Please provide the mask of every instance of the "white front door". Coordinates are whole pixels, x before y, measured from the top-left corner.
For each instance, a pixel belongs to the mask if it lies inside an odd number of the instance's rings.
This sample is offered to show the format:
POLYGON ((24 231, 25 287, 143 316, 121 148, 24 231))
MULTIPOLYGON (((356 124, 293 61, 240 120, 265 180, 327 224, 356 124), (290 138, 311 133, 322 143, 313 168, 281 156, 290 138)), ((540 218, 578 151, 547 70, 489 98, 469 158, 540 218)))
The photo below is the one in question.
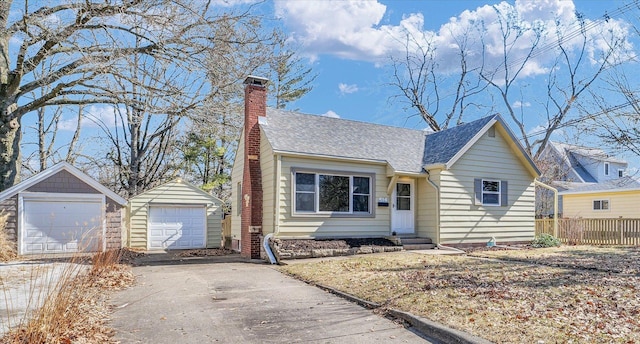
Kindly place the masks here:
POLYGON ((415 234, 414 223, 414 181, 402 181, 397 183, 392 196, 392 232, 396 232, 396 234, 415 234))

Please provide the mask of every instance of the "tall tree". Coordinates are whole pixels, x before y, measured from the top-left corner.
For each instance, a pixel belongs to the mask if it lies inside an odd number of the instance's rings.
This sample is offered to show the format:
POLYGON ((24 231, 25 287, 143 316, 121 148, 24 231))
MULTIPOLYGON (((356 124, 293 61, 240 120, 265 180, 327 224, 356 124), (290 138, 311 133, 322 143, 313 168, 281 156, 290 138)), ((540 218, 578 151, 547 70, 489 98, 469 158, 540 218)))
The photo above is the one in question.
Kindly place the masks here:
MULTIPOLYGON (((254 17, 247 12, 235 13, 230 11, 220 14, 207 2, 192 0, 68 0, 52 1, 45 5, 41 2, 4 0, 0 4, 0 23, 4 29, 0 33, 0 191, 16 183, 20 173, 21 118, 27 113, 51 106, 93 104, 116 104, 129 89, 115 91, 109 88, 117 77, 124 81, 130 76, 121 74, 120 66, 133 55, 148 56, 160 62, 170 64, 176 70, 191 71, 194 65, 202 62, 203 52, 213 47, 215 40, 211 39, 211 27, 219 20, 241 22, 249 26, 254 17), (34 71, 42 65, 54 66, 49 72, 39 78, 34 77, 34 71), (41 96, 32 99, 26 96, 40 89, 45 89, 41 96)), ((187 89, 192 84, 184 84, 187 89)))
POLYGON ((287 40, 280 35, 276 41, 273 58, 269 64, 271 73, 269 87, 271 91, 270 93, 275 100, 275 108, 280 109, 284 109, 288 104, 301 98, 312 90, 313 86, 312 84, 317 76, 299 55, 294 50, 287 46, 287 40))
POLYGON ((416 111, 430 128, 436 132, 454 123, 461 123, 468 114, 469 105, 486 113, 501 112, 514 125, 527 151, 535 158, 539 157, 554 132, 570 123, 566 117, 588 90, 594 88, 604 71, 623 63, 629 46, 624 31, 616 30, 615 23, 607 18, 587 22, 581 14, 576 14, 572 22, 558 18, 554 21, 525 21, 516 7, 503 2, 493 7, 492 21, 462 20, 456 23, 456 31, 447 33, 426 33, 407 30, 407 39, 404 43, 404 57, 393 57, 392 85, 400 92, 395 98, 403 101, 416 111), (541 106, 544 114, 529 114, 518 104, 533 103, 541 106), (542 128, 534 137, 527 126, 533 116, 537 116, 542 128), (546 89, 546 94, 535 100, 526 88, 546 89), (444 36, 449 45, 441 45, 444 36))

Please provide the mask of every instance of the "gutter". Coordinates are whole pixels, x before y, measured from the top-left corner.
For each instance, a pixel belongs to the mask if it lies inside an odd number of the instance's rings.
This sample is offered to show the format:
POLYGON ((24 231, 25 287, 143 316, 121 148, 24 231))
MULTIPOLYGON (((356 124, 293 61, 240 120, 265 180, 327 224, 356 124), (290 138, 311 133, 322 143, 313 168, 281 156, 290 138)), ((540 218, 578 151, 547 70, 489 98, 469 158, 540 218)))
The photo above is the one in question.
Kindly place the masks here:
POLYGON ((534 184, 552 191, 554 194, 554 213, 553 222, 554 230, 553 228, 554 236, 554 237, 558 238, 558 190, 544 183, 543 183, 536 179, 534 179, 534 184))

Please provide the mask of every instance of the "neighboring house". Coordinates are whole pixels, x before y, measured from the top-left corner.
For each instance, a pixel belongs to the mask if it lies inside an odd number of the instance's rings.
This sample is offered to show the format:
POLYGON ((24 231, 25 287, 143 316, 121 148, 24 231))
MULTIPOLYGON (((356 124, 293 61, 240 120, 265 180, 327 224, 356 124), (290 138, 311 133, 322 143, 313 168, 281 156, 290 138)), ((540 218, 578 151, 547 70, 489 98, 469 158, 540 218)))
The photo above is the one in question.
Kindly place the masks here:
POLYGON ((560 198, 559 213, 564 217, 602 218, 635 217, 640 216, 640 183, 632 177, 625 175, 628 167, 627 162, 608 155, 601 149, 555 142, 550 142, 542 155, 542 159, 554 167, 549 173, 549 178, 554 179, 551 184, 558 188, 560 198))
POLYGON ((128 247, 152 250, 181 249, 214 248, 220 247, 221 239, 222 201, 197 187, 181 179, 177 179, 147 191, 134 197, 129 200, 127 219, 129 234, 127 241, 128 247))
POLYGON ((640 218, 640 182, 629 176, 626 176, 621 178, 599 183, 580 183, 583 185, 578 185, 578 183, 572 183, 570 188, 559 193, 563 199, 563 217, 568 218, 640 218))
POLYGON ((494 115, 436 133, 420 131, 266 108, 266 80, 250 76, 245 82, 245 123, 232 172, 232 240, 234 248, 241 251, 243 256, 256 258, 260 256, 260 238, 270 232, 280 238, 384 237, 395 233, 401 236, 431 238, 435 244, 484 244, 493 237, 500 242, 523 242, 533 240, 535 208, 534 181, 540 172, 500 116, 494 115))
POLYGON ((10 239, 17 243, 18 255, 36 254, 70 253, 122 248, 122 209, 126 203, 124 199, 68 163, 62 162, 0 193, 0 212, 6 212, 9 216, 6 230, 10 239))

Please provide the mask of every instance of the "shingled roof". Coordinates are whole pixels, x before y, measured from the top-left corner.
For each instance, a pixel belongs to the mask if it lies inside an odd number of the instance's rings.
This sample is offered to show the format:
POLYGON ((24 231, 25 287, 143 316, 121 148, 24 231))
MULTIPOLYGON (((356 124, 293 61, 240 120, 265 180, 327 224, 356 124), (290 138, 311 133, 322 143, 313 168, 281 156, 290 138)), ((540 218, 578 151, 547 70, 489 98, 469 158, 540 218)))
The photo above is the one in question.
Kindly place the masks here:
POLYGON ((424 131, 321 116, 298 113, 268 108, 266 120, 261 120, 261 127, 272 147, 276 152, 386 162, 397 172, 422 173, 425 166, 430 165, 447 164, 462 150, 493 120, 502 121, 497 114, 435 133, 428 133, 424 131))
POLYGON ((562 194, 570 194, 589 193, 600 192, 623 191, 631 191, 640 190, 640 182, 629 176, 621 178, 599 183, 572 183, 566 186, 567 190, 559 192, 562 194))

